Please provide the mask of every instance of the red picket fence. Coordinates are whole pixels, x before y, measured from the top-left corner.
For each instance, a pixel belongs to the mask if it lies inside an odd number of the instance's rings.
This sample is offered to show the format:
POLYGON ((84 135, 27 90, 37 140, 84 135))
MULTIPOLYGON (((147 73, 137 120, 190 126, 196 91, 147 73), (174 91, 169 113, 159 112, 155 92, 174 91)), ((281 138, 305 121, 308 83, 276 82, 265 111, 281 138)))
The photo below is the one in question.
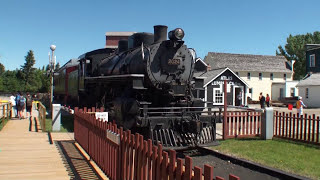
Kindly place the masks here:
MULTIPOLYGON (((192 170, 192 160, 189 156, 185 158, 185 163, 183 163, 183 159, 177 158, 176 160, 176 152, 173 150, 166 152, 162 150, 162 145, 153 145, 150 139, 146 141, 141 134, 133 134, 129 131, 123 131, 122 127, 120 129, 113 123, 103 122, 95 119, 94 112, 94 108, 87 110, 85 107, 83 110, 75 109, 74 128, 75 139, 110 179, 117 180, 132 180, 136 179, 141 180, 159 180, 164 179, 191 180, 211 180, 214 178, 213 173, 213 167, 208 165, 204 165, 204 172, 202 168, 196 166, 192 170)), ((229 180, 239 180, 240 178, 229 173, 229 180)), ((222 180, 224 179, 216 175, 215 180, 222 180)))
POLYGON ((261 114, 260 112, 250 111, 230 111, 232 112, 227 112, 227 119, 225 127, 223 132, 224 134, 224 138, 227 139, 241 137, 249 137, 260 136, 261 132, 261 114))
POLYGON ((310 115, 305 114, 304 116, 300 116, 296 114, 281 112, 276 111, 274 114, 274 136, 288 139, 301 141, 309 143, 320 144, 319 139, 319 135, 320 131, 319 127, 320 121, 319 117, 314 114, 312 116, 310 115))

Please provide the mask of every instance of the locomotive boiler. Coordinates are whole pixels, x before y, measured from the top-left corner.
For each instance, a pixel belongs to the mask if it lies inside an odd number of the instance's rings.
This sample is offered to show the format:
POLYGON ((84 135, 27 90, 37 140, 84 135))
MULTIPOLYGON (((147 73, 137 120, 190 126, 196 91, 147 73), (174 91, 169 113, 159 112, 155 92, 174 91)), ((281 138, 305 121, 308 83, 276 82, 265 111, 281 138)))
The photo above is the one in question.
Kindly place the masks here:
POLYGON ((165 146, 182 146, 209 143, 215 140, 215 118, 210 115, 204 115, 204 103, 201 99, 193 98, 192 91, 196 88, 203 88, 202 80, 193 77, 196 54, 194 50, 187 47, 183 40, 185 33, 181 28, 176 28, 168 33, 169 39, 167 39, 167 26, 158 25, 154 27, 154 33, 135 33, 126 40, 119 40, 118 49, 114 52, 107 50, 96 50, 85 54, 79 57, 78 76, 78 92, 74 96, 81 105, 86 106, 104 107, 109 113, 109 119, 114 120, 119 125, 134 132, 142 133, 147 138, 151 138, 154 143, 161 143, 165 146))

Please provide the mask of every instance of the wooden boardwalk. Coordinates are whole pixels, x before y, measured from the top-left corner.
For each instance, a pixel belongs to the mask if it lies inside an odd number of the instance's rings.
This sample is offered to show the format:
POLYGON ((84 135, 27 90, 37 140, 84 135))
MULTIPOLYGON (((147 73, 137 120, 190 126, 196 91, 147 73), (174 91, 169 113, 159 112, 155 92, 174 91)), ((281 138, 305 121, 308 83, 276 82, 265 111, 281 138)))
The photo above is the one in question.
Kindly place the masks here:
POLYGON ((27 119, 17 120, 19 119, 13 119, 8 122, 2 131, 0 131, 0 179, 11 179, 9 180, 18 179, 33 179, 31 180, 44 179, 48 180, 55 179, 70 179, 66 168, 59 153, 58 148, 54 145, 50 145, 48 139, 47 133, 29 132, 29 120, 27 119))

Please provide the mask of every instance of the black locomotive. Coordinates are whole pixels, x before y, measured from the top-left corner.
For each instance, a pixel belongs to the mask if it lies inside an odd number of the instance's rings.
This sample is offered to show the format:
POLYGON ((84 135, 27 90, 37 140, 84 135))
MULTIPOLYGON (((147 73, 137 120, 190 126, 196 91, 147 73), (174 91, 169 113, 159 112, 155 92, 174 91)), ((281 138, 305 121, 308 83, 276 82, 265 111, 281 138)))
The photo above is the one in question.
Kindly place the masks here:
MULTIPOLYGON (((150 138, 156 143, 161 143, 166 146, 182 146, 209 143, 215 140, 215 118, 210 115, 204 115, 204 102, 200 99, 193 98, 192 91, 196 88, 203 88, 203 80, 194 78, 193 75, 196 55, 194 50, 187 47, 182 40, 185 34, 181 28, 177 28, 169 32, 169 40, 167 40, 167 26, 154 26, 154 34, 150 33, 136 33, 130 36, 128 40, 120 40, 118 48, 116 51, 109 49, 101 49, 86 53, 79 57, 79 62, 76 70, 71 72, 68 76, 68 82, 64 82, 65 85, 69 84, 69 88, 65 89, 72 89, 71 84, 77 82, 77 90, 71 93, 66 90, 64 99, 68 99, 82 106, 104 107, 109 113, 109 119, 114 120, 121 126, 132 131, 142 133, 145 137, 150 138)), ((61 71, 66 71, 62 66, 61 71)))

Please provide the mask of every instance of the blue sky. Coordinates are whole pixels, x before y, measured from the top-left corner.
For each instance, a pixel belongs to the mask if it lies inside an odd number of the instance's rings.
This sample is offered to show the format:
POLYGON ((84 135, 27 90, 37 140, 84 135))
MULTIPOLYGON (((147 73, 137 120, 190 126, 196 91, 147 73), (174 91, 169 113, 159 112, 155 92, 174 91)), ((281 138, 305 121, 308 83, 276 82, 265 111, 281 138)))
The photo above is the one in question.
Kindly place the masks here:
POLYGON ((209 52, 217 52, 266 55, 275 55, 278 45, 284 45, 289 34, 303 34, 320 30, 319 17, 320 1, 314 0, 305 1, 291 0, 270 0, 266 1, 250 0, 178 0, 164 0, 160 1, 146 0, 122 0, 118 1, 98 0, 57 0, 53 1, 37 0, 0 0, 0 62, 5 65, 6 70, 13 70, 23 65, 28 51, 33 49, 36 61, 35 68, 48 64, 48 55, 50 45, 54 43, 57 47, 55 53, 58 62, 62 65, 70 59, 92 50, 105 47, 105 32, 110 31, 122 31, 153 32, 153 25, 167 25, 169 30, 179 27, 183 28, 186 34, 184 39, 188 47, 195 48, 199 57, 203 58, 209 52))

